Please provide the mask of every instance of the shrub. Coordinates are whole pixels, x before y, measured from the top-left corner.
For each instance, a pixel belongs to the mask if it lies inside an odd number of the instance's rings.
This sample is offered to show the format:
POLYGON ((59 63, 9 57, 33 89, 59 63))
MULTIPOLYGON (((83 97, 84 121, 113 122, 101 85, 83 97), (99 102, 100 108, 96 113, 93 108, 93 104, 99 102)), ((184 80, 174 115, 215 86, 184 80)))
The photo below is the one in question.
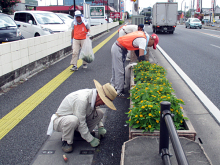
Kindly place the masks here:
POLYGON ((119 21, 119 25, 123 24, 125 22, 123 21, 119 21))
POLYGON ((132 107, 129 112, 126 113, 130 119, 126 122, 134 128, 142 129, 144 131, 148 131, 153 132, 155 129, 158 130, 160 129, 160 102, 165 101, 169 101, 171 104, 171 111, 174 115, 173 119, 176 129, 183 129, 183 120, 188 118, 183 118, 183 112, 181 111, 182 107, 181 108, 180 104, 184 104, 183 100, 177 98, 173 93, 176 92, 172 88, 171 84, 169 82, 166 78, 166 70, 162 67, 158 65, 154 64, 150 64, 149 62, 144 61, 138 63, 134 68, 134 72, 136 85, 130 90, 130 94, 131 94, 130 98, 132 102, 132 107))

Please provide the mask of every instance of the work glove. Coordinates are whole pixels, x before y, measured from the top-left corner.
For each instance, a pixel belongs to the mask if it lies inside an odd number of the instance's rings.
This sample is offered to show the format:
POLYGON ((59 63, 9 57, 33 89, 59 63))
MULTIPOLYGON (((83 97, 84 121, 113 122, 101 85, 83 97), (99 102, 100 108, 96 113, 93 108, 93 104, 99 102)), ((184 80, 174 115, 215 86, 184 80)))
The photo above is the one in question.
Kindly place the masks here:
POLYGON ((143 55, 138 57, 139 62, 144 61, 146 61, 145 56, 146 55, 143 55))
POLYGON ((99 126, 98 131, 99 140, 101 135, 103 138, 106 133, 107 132, 105 128, 103 127, 100 127, 99 126))
POLYGON ((94 138, 90 143, 92 147, 96 147, 100 144, 100 140, 94 137, 94 138))
POLYGON ((90 32, 87 32, 87 36, 90 36, 90 32))
POLYGON ((71 44, 73 44, 73 39, 71 39, 71 44))

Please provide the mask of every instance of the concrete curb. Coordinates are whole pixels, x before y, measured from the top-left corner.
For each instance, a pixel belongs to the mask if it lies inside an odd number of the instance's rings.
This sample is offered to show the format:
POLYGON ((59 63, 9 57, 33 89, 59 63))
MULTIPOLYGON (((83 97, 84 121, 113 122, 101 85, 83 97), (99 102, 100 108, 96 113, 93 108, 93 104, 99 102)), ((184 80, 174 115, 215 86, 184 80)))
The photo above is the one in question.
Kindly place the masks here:
POLYGON ((199 88, 183 71, 169 56, 158 44, 157 48, 160 52, 170 64, 174 69, 180 76, 188 86, 191 90, 197 97, 206 108, 213 117, 217 122, 220 126, 220 111, 211 101, 199 88))

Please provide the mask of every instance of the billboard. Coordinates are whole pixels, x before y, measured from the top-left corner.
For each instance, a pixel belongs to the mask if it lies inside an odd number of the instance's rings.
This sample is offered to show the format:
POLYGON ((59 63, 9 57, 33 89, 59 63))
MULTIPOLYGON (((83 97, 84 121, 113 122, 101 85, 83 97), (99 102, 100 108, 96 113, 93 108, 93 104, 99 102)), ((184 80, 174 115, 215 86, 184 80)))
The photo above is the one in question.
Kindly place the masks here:
POLYGON ((99 16, 104 17, 105 11, 105 7, 103 6, 90 6, 90 16, 93 17, 101 17, 99 16))

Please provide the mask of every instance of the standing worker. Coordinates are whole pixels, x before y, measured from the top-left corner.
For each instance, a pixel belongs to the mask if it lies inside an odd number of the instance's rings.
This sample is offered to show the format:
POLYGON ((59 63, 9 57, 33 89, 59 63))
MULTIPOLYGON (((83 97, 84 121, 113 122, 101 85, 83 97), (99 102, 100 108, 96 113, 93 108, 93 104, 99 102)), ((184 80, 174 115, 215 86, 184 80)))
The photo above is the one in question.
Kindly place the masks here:
MULTIPOLYGON (((72 58, 70 64, 74 66, 70 69, 73 71, 74 71, 78 70, 77 65, 77 63, 79 51, 83 44, 86 38, 86 34, 88 36, 90 36, 90 26, 85 18, 81 17, 82 16, 81 12, 77 10, 76 12, 75 10, 75 16, 74 20, 72 24, 72 32, 71 41, 73 49, 73 53, 72 58)), ((84 60, 83 63, 83 68, 87 68, 87 64, 84 60)))
POLYGON ((152 45, 155 50, 156 48, 157 43, 158 45, 159 39, 158 37, 155 33, 150 36, 144 32, 140 31, 136 31, 138 32, 133 32, 124 36, 118 38, 116 42, 112 45, 111 51, 112 59, 112 73, 111 84, 117 91, 118 96, 124 96, 123 92, 125 80, 125 69, 124 62, 125 64, 126 55, 128 50, 139 50, 138 59, 140 61, 145 61, 145 56, 147 47, 152 47, 152 45))
POLYGON ((117 97, 117 93, 113 87, 108 83, 102 86, 98 81, 94 80, 95 85, 97 89, 84 89, 73 92, 66 96, 60 105, 56 113, 52 115, 50 123, 48 128, 47 135, 51 135, 54 130, 62 133, 62 143, 63 141, 62 150, 65 152, 72 152, 73 150, 72 146, 73 142, 74 132, 77 131, 81 134, 81 137, 91 144, 92 147, 95 147, 99 145, 100 141, 99 139, 92 136, 91 133, 98 124, 98 135, 103 136, 107 133, 102 122, 103 114, 103 110, 96 108, 101 105, 107 105, 110 109, 116 110, 116 109, 112 101, 117 97))

